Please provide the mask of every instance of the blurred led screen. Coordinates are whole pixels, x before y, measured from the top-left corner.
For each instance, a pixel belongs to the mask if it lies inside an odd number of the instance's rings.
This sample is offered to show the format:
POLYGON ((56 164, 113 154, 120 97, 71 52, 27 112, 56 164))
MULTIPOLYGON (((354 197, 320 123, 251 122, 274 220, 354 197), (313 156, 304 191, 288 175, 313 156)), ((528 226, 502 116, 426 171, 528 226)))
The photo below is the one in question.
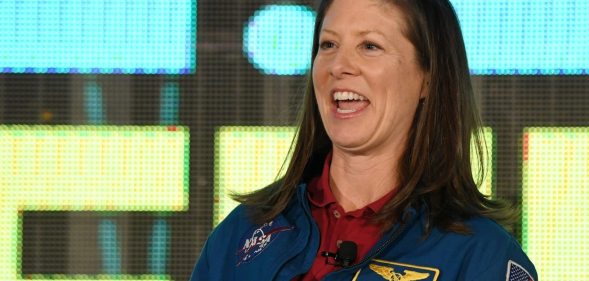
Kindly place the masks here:
MULTIPOLYGON (((188 191, 189 135, 186 127, 131 126, 1 126, 0 128, 0 196, 3 200, 0 215, 0 280, 20 280, 22 229, 22 211, 170 211, 174 212, 188 210, 188 191)), ((33 280, 67 279, 76 280, 170 280, 165 275, 115 276, 104 275, 92 276, 35 275, 33 280)))
MULTIPOLYGON (((239 204, 230 198, 230 194, 235 193, 241 194, 254 191, 264 187, 273 182, 284 172, 280 170, 288 155, 289 150, 295 131, 295 127, 274 127, 242 126, 228 127, 220 127, 215 136, 215 198, 214 215, 213 219, 215 226, 239 204)), ((491 195, 493 179, 493 131, 489 128, 484 128, 483 134, 488 152, 484 154, 484 161, 486 169, 480 191, 487 195, 491 195)), ((473 170, 478 171, 478 164, 473 166, 473 170)))
POLYGON ((310 66, 313 37, 313 29, 315 21, 315 13, 310 7, 299 5, 268 5, 256 11, 244 28, 243 43, 244 52, 250 62, 259 70, 265 74, 280 75, 301 75, 306 73, 310 66))
MULTIPOLYGON (((236 205, 227 195, 259 189, 276 179, 290 145, 307 82, 310 63, 312 23, 316 16, 316 0, 283 1, 113 0, 0 0, 0 124, 28 124, 1 127, 0 145, 0 280, 187 280, 214 225, 236 205), (180 156, 181 147, 162 147, 166 136, 176 140, 187 137, 190 127, 190 155, 180 156), (161 182, 157 175, 168 169, 187 169, 190 160, 190 181, 180 182, 180 173, 161 182), (129 126, 46 126, 51 124, 76 125, 124 124, 129 126), (150 145, 152 139, 156 148, 148 153, 138 148, 150 145), (170 45, 160 34, 170 35, 170 45)), ((589 171, 574 161, 583 151, 570 149, 555 150, 553 157, 572 157, 571 164, 550 159, 534 164, 522 161, 524 127, 589 127, 588 0, 450 0, 455 4, 466 39, 472 82, 483 122, 493 130, 485 129, 487 155, 481 192, 515 204, 528 218, 509 226, 515 237, 524 244, 545 280, 587 280, 587 242, 579 238, 587 228, 586 215, 577 210, 589 201, 582 192, 566 197, 571 189, 589 190, 584 182, 576 182, 578 177, 585 179, 589 171), (585 175, 569 176, 576 169, 585 169, 585 175), (524 165, 537 167, 527 171, 524 185, 524 165), (528 195, 523 206, 522 190, 528 195)), ((548 148, 533 147, 525 153, 532 157, 552 155, 548 148)), ((475 176, 478 169, 476 159, 472 159, 475 176)))
POLYGON ((47 1, 33 0, 20 1, 16 0, 0 1, 0 72, 11 73, 112 73, 135 74, 181 74, 194 72, 196 63, 196 0, 144 0, 140 1, 76 0, 47 1))
POLYGON ((527 128, 524 133, 523 148, 523 214, 522 231, 523 247, 535 264, 540 280, 589 280, 589 219, 589 141, 589 127, 578 128, 527 128))
POLYGON ((452 0, 460 21, 468 55, 470 69, 472 74, 506 74, 510 75, 545 74, 589 74, 589 0, 570 0, 566 1, 550 0, 452 0))
MULTIPOLYGON (((451 0, 460 20, 469 60, 470 72, 476 75, 568 75, 589 74, 589 4, 587 0, 551 1, 521 0, 451 0)), ((245 55, 253 66, 264 74, 275 75, 303 75, 309 70, 315 12, 304 5, 269 5, 258 9, 245 25, 243 35, 243 47, 245 55)))
POLYGON ((220 127, 215 136, 215 202, 213 220, 215 225, 228 215, 238 204, 228 196, 232 193, 243 193, 255 191, 275 181, 286 158, 295 132, 295 127, 277 127, 238 126, 234 127, 220 127))

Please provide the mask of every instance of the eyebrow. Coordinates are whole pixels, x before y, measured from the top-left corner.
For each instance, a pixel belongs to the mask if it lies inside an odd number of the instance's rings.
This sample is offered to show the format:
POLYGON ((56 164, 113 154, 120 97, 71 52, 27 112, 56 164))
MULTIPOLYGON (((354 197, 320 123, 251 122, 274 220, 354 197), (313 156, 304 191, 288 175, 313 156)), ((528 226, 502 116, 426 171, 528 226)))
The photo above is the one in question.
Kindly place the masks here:
MULTIPOLYGON (((375 29, 371 30, 367 30, 356 32, 357 35, 362 35, 360 36, 366 35, 371 33, 375 33, 385 38, 387 38, 387 36, 383 33, 377 30, 373 30, 375 29)), ((330 29, 321 29, 321 32, 329 33, 334 35, 338 35, 338 33, 330 29)))

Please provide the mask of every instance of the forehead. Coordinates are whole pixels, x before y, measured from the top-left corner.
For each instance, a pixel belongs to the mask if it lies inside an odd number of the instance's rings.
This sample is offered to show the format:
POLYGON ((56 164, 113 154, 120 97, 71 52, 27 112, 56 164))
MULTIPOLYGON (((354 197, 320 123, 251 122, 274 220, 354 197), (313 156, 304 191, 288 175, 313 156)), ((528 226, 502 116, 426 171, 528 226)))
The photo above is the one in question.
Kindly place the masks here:
POLYGON ((399 32, 405 30, 405 18, 400 8, 388 1, 382 0, 334 0, 327 10, 322 23, 322 29, 326 29, 341 28, 347 30, 374 30, 382 32, 391 33, 399 32))

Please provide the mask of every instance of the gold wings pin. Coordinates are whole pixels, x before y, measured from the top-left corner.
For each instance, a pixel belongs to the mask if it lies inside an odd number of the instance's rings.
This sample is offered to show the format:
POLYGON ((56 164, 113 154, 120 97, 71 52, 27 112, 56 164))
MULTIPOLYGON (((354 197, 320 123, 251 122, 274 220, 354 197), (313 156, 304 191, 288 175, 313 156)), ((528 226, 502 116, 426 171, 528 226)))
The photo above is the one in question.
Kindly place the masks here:
POLYGON ((404 270, 404 274, 396 273, 392 267, 382 266, 376 265, 371 263, 369 266, 370 269, 382 277, 386 280, 391 281, 408 281, 421 280, 425 279, 429 277, 429 273, 422 273, 409 270, 404 270))

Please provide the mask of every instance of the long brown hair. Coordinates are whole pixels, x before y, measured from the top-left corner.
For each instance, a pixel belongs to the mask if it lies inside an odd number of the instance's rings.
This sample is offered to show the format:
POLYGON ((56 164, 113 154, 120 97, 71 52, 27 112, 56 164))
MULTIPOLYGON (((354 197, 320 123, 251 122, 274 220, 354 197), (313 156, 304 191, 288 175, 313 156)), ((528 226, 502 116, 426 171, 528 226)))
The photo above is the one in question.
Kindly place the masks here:
MULTIPOLYGON (((400 220, 400 212, 407 207, 426 207, 427 232, 435 226, 451 231, 466 233, 469 229, 462 223, 466 218, 479 215, 488 217, 505 224, 515 221, 514 212, 502 202, 490 199, 480 193, 477 186, 482 180, 484 143, 481 134, 481 123, 470 79, 465 47, 456 13, 448 0, 381 0, 399 8, 404 12, 406 25, 405 35, 415 47, 421 68, 429 75, 429 95, 419 104, 409 133, 408 142, 399 166, 400 188, 398 193, 374 218, 385 230, 400 220), (473 177, 471 162, 471 140, 474 145, 481 175, 476 181, 473 177)), ((299 118, 297 134, 291 148, 292 156, 283 178, 265 188, 253 193, 235 196, 236 200, 249 207, 252 218, 257 224, 271 220, 286 208, 295 192, 296 186, 320 173, 324 158, 331 149, 332 144, 323 126, 316 102, 312 77, 309 73, 302 110, 299 118)), ((312 64, 318 52, 318 38, 324 17, 333 0, 322 0, 317 11, 312 50, 312 64)))

